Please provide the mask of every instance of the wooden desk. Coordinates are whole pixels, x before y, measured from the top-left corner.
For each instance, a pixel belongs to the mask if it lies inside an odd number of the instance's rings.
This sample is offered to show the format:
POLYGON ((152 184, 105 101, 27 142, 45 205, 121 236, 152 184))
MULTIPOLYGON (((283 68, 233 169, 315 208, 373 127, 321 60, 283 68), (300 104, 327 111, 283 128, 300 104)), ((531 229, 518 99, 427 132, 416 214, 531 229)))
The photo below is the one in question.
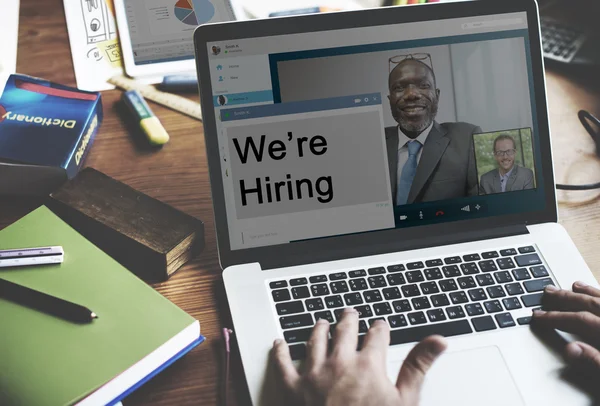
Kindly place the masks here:
MULTIPOLYGON (((129 397, 124 405, 214 405, 219 398, 222 348, 220 329, 231 324, 217 257, 213 217, 202 126, 200 122, 153 104, 152 108, 171 136, 171 142, 159 151, 139 149, 127 133, 114 107, 121 95, 120 91, 103 92, 104 121, 86 164, 204 221, 206 225, 206 249, 200 257, 180 270, 167 282, 153 286, 162 294, 201 322, 202 331, 208 340, 129 397)), ((582 107, 600 115, 600 88, 586 88, 598 77, 588 72, 576 74, 577 80, 569 79, 567 73, 554 70, 549 72, 547 82, 550 104, 557 181, 564 181, 570 176, 573 180, 590 181, 600 177, 600 164, 594 157, 594 144, 578 122, 576 111, 582 107)), ((18 71, 75 87, 75 82, 65 21, 62 0, 21 0, 18 71)), ((600 199, 584 205, 572 203, 581 199, 577 191, 559 196, 571 202, 560 206, 561 219, 596 276, 600 278, 600 199)), ((0 199, 0 228, 7 226, 39 205, 39 199, 5 199, 0 199)), ((249 398, 238 354, 232 355, 232 378, 230 384, 231 404, 248 405, 249 398)))

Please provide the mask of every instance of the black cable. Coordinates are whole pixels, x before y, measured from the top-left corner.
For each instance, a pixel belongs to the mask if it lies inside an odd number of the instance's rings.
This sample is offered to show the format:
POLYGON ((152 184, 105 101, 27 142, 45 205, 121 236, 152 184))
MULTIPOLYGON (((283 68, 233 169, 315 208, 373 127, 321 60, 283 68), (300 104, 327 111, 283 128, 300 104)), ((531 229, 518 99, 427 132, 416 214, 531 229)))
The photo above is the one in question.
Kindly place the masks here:
MULTIPOLYGON (((584 127, 596 143, 597 149, 600 144, 600 120, 588 112, 584 110, 580 110, 578 113, 578 117, 580 121, 584 127), (591 124, 592 123, 597 126, 597 129, 594 129, 591 124)), ((595 183, 576 185, 556 184, 556 188, 560 190, 577 191, 582 191, 589 190, 600 189, 600 182, 595 183)))

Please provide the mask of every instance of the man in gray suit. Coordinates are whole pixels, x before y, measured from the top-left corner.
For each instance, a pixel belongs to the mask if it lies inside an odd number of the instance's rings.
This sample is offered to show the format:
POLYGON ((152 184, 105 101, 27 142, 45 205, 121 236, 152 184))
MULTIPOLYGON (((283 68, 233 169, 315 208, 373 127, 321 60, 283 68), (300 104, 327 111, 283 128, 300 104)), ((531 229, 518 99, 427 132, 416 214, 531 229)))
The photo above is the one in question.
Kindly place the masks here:
POLYGON ((436 123, 435 118, 438 108, 440 90, 436 88, 435 74, 430 66, 418 60, 408 58, 396 65, 389 75, 389 100, 392 114, 399 126, 385 128, 392 194, 396 206, 414 203, 464 197, 478 194, 477 176, 473 147, 472 134, 482 132, 479 127, 466 123, 436 123))
POLYGON ((501 193, 507 191, 512 191, 530 189, 534 189, 534 178, 533 171, 527 168, 515 164, 516 145, 515 141, 511 136, 502 134, 498 136, 494 141, 494 147, 493 152, 499 168, 488 172, 481 176, 480 183, 480 194, 488 194, 501 193))

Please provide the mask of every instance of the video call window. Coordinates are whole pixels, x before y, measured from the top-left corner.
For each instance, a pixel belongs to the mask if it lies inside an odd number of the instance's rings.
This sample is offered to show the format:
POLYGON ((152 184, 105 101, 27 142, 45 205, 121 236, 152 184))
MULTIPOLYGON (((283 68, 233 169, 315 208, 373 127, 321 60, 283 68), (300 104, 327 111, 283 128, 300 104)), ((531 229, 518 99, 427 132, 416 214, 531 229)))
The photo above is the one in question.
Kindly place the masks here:
POLYGON ((532 134, 530 127, 521 129, 509 130, 477 134, 473 135, 477 168, 477 175, 479 182, 479 195, 485 195, 534 189, 536 185, 532 134))
MULTIPOLYGON (((420 40, 352 47, 294 52, 270 55, 275 103, 284 103, 377 92, 382 93, 384 127, 392 197, 395 206, 469 197, 535 188, 532 130, 533 126, 531 90, 524 32, 517 31, 471 35, 471 40, 437 45, 435 40, 420 40), (484 175, 496 168, 493 164, 509 166, 513 156, 504 157, 500 161, 485 159, 494 151, 476 152, 476 139, 488 144, 491 134, 514 134, 514 128, 524 129, 515 138, 514 170, 508 175, 518 176, 518 181, 486 182, 493 174, 484 175)), ((366 136, 379 136, 378 128, 366 136)))

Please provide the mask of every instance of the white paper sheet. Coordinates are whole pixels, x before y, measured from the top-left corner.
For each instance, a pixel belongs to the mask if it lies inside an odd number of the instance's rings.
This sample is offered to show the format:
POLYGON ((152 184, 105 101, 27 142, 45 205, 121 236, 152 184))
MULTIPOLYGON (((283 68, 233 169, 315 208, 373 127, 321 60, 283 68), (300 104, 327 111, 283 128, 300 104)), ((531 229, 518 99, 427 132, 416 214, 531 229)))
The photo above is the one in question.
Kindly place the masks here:
POLYGON ((77 85, 80 90, 97 91, 113 89, 114 87, 105 81, 112 76, 123 73, 121 50, 118 40, 117 29, 114 14, 114 6, 112 0, 64 0, 65 13, 77 85))
POLYGON ((2 27, 2 38, 0 41, 0 95, 1 95, 7 79, 9 75, 16 72, 17 51, 18 37, 19 7, 20 0, 11 0, 2 4, 2 9, 0 13, 0 27, 2 27))

